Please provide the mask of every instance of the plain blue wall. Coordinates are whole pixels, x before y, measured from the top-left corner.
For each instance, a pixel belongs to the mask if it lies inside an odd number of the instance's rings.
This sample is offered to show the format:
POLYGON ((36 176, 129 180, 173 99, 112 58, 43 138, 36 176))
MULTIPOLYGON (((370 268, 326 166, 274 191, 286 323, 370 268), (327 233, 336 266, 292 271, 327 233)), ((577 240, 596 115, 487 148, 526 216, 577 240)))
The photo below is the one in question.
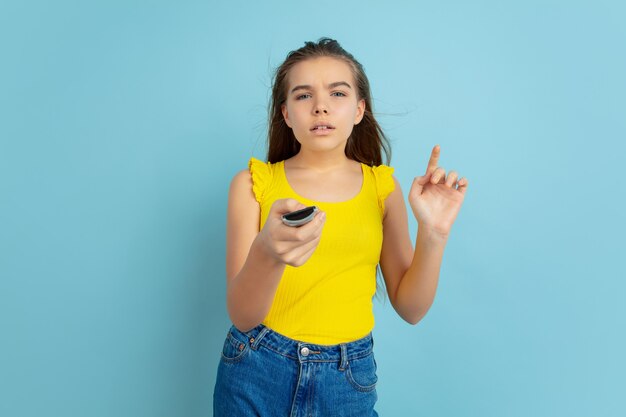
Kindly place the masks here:
MULTIPOLYGON (((220 350, 229 323, 225 305, 224 237, 227 190, 232 177, 253 156, 263 158, 271 72, 290 51, 322 36, 334 37, 364 65, 372 86, 376 113, 393 142, 393 167, 406 195, 414 176, 423 174, 433 144, 442 145, 441 165, 470 178, 470 188, 446 249, 436 301, 427 316, 415 328, 403 322, 388 304, 376 302, 376 352, 379 369, 379 413, 383 416, 623 416, 626 339, 623 186, 626 127, 626 8, 618 1, 538 1, 298 2, 120 1, 1 2, 0 13, 0 416, 210 416, 213 386, 220 350)), ((410 232, 414 238, 417 225, 411 216, 410 232)))

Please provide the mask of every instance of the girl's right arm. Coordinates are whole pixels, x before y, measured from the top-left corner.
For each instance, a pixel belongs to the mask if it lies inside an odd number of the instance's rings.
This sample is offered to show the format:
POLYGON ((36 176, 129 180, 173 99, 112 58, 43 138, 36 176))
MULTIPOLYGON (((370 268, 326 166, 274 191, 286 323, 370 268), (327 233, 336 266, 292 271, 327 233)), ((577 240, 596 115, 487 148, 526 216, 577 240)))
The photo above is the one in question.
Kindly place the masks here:
POLYGON ((260 207, 252 191, 252 179, 249 170, 244 170, 235 175, 230 186, 228 202, 227 221, 226 271, 227 279, 227 309, 232 322, 241 331, 248 331, 261 323, 269 311, 286 265, 297 266, 304 264, 314 252, 320 240, 325 215, 319 211, 312 222, 300 227, 290 227, 283 224, 281 218, 283 214, 306 207, 293 199, 277 200, 272 206, 263 228, 259 233, 260 217, 260 207))

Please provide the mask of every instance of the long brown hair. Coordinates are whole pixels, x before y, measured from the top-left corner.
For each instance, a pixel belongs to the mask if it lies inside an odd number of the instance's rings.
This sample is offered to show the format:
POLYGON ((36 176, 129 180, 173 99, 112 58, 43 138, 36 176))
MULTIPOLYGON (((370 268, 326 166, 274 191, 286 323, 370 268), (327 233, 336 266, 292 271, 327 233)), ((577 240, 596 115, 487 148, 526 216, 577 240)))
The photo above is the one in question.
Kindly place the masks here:
POLYGON ((360 123, 355 125, 346 145, 345 151, 347 158, 372 166, 377 166, 383 163, 381 153, 385 153, 385 163, 389 165, 391 157, 391 148, 388 140, 374 116, 369 82, 362 65, 349 53, 342 48, 336 40, 324 37, 316 42, 305 42, 305 46, 293 51, 289 52, 285 60, 275 71, 269 108, 268 144, 267 161, 273 163, 287 159, 297 154, 300 149, 300 144, 296 139, 291 128, 285 123, 281 110, 281 105, 285 103, 288 89, 287 76, 290 69, 296 64, 308 59, 322 57, 330 57, 342 60, 350 66, 357 86, 358 99, 365 99, 365 110, 364 115, 360 123))

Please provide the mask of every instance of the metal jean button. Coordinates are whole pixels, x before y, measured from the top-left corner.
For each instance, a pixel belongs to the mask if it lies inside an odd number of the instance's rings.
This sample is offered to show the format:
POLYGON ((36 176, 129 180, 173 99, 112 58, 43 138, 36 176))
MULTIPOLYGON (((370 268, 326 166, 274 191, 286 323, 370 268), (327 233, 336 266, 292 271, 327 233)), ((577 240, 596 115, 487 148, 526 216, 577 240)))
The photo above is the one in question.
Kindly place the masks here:
POLYGON ((301 355, 305 357, 309 355, 310 351, 309 348, 305 347, 302 347, 300 351, 301 355))

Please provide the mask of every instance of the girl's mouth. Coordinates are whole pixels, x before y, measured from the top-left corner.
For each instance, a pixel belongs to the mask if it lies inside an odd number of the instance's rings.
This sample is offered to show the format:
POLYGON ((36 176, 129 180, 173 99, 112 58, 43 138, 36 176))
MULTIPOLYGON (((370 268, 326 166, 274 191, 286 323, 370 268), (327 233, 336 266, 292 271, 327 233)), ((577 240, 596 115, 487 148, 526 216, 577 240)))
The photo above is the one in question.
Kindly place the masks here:
POLYGON ((318 125, 311 129, 311 131, 317 131, 332 130, 335 128, 329 125, 318 125))
POLYGON ((312 133, 316 135, 327 135, 331 133, 334 129, 335 128, 325 125, 320 125, 322 126, 317 126, 312 129, 311 130, 312 133))

